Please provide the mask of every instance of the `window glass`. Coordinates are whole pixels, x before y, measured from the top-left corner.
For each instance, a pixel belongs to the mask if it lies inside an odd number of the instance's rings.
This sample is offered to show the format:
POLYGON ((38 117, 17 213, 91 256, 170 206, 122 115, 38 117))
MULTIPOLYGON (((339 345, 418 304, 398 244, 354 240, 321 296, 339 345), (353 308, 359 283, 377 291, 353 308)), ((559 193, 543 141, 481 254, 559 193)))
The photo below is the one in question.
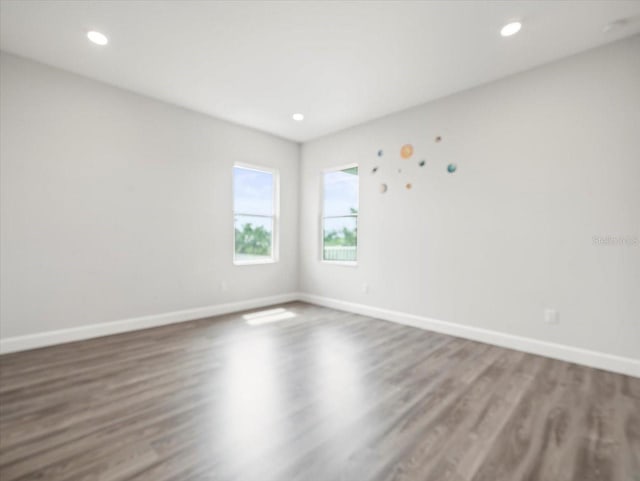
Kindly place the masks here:
POLYGON ((326 261, 344 262, 353 263, 357 261, 357 234, 359 199, 358 166, 326 172, 323 177, 323 205, 322 234, 322 259, 326 261))
POLYGON ((276 227, 276 185, 274 173, 257 169, 235 166, 233 171, 234 201, 234 262, 238 264, 246 264, 266 262, 275 260, 274 243, 276 227))

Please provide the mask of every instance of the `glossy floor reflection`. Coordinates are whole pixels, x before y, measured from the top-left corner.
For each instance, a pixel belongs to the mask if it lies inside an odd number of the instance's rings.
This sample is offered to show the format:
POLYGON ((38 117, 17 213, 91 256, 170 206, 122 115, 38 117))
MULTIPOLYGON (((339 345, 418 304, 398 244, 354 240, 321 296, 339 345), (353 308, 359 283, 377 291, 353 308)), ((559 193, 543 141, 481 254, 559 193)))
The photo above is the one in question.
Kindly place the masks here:
POLYGON ((294 303, 282 306, 174 325, 0 357, 0 477, 1 481, 36 479, 55 480, 101 479, 112 480, 364 481, 368 480, 443 481, 570 481, 631 481, 640 471, 640 380, 306 304, 294 303))

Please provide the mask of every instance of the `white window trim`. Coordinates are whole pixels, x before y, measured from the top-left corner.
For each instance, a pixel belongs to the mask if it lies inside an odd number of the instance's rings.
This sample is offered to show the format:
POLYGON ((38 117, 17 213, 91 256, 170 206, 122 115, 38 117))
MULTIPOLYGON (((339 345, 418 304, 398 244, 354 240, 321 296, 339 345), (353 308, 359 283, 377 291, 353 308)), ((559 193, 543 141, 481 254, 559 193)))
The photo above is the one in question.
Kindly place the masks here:
POLYGON ((319 252, 319 259, 322 264, 333 265, 345 267, 358 267, 359 258, 359 233, 360 199, 360 169, 358 163, 351 163, 347 164, 334 166, 321 170, 320 195, 319 237, 319 243, 320 247, 319 252), (325 260, 324 255, 324 177, 326 173, 339 171, 355 167, 358 168, 358 207, 357 222, 356 226, 358 234, 356 240, 356 261, 347 261, 325 260))
MULTIPOLYGON (((232 206, 233 214, 232 219, 233 247, 232 254, 233 264, 237 266, 242 266, 272 264, 279 262, 280 212, 280 177, 279 170, 271 167, 239 162, 234 162, 232 169, 232 177, 233 175, 233 169, 236 167, 244 169, 270 173, 273 177, 273 223, 272 242, 271 257, 263 259, 241 261, 236 259, 235 232, 235 215, 240 214, 235 212, 235 191, 232 186, 232 206)), ((255 214, 245 213, 241 214, 261 217, 255 214)))

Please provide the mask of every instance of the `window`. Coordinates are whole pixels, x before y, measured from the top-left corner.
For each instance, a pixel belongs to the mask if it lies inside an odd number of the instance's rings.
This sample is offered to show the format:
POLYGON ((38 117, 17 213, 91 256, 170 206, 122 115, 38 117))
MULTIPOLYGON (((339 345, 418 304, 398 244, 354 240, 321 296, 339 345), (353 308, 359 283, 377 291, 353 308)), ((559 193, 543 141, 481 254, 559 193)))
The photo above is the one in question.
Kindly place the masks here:
POLYGON ((240 165, 235 165, 233 172, 234 206, 234 264, 251 264, 273 262, 277 261, 278 195, 278 177, 277 172, 266 169, 240 165))
POLYGON ((355 264, 357 260, 357 232, 359 197, 358 168, 356 164, 339 169, 325 172, 323 178, 323 203, 322 226, 322 260, 350 264, 355 264))

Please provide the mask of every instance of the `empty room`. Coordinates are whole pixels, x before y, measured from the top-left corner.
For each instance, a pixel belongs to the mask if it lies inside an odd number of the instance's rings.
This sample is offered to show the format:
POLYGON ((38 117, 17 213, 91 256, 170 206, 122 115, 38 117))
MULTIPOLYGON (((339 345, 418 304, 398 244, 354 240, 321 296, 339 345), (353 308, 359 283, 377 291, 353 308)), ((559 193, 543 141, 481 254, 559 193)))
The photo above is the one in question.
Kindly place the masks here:
POLYGON ((640 0, 395 0, 237 0, 0 0, 0 481, 640 481, 640 0))

